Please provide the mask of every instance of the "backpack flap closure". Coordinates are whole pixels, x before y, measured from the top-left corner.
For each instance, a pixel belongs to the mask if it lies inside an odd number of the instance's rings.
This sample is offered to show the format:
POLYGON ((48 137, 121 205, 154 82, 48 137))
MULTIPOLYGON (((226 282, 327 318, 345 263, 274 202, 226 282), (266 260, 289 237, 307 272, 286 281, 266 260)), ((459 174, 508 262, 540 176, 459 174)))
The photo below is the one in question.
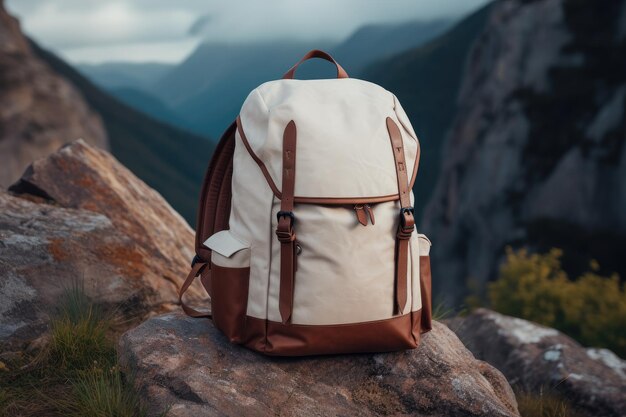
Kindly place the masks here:
POLYGON ((389 116, 398 127, 402 137, 406 164, 405 168, 411 187, 415 179, 419 153, 418 141, 399 103, 391 93, 376 85, 357 79, 337 79, 333 80, 279 80, 263 84, 249 95, 241 110, 238 137, 260 167, 268 183, 278 198, 282 187, 283 138, 286 127, 293 119, 296 127, 297 143, 295 159, 295 202, 319 202, 323 200, 339 199, 352 202, 389 201, 398 198, 398 184, 393 150, 386 122, 389 116))

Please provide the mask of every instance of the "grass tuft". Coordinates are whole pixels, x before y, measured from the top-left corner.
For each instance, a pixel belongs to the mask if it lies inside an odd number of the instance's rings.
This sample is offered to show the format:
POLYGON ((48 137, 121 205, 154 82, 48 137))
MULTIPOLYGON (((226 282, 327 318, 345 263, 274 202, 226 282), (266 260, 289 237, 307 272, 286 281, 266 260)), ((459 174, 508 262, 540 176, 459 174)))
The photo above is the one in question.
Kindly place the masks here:
POLYGON ((432 310, 432 319, 437 321, 441 321, 450 318, 454 316, 455 311, 453 308, 449 307, 443 302, 437 302, 434 306, 432 310))
POLYGON ((118 365, 114 338, 115 330, 111 327, 115 321, 114 315, 104 311, 87 297, 82 285, 76 284, 66 289, 59 301, 57 314, 51 319, 51 330, 48 345, 33 357, 23 355, 22 359, 14 363, 6 363, 0 371, 0 417, 36 416, 145 417, 148 411, 141 402, 132 377, 127 377, 118 365))
POLYGON ((74 320, 68 317, 61 317, 53 320, 50 344, 48 348, 46 361, 55 367, 69 371, 83 370, 100 363, 105 366, 114 364, 116 353, 113 343, 107 336, 108 325, 106 321, 99 321, 90 309, 84 317, 74 320))
POLYGON ((147 409, 141 402, 139 394, 134 388, 133 378, 128 379, 117 366, 106 370, 95 367, 89 370, 81 372, 72 382, 72 391, 71 400, 57 400, 57 406, 67 417, 81 417, 85 416, 102 417, 143 417, 147 415, 147 409))
POLYGON ((581 417, 567 400, 561 395, 553 390, 547 389, 540 389, 539 392, 521 391, 516 391, 516 397, 518 404, 518 409, 522 417, 581 417))

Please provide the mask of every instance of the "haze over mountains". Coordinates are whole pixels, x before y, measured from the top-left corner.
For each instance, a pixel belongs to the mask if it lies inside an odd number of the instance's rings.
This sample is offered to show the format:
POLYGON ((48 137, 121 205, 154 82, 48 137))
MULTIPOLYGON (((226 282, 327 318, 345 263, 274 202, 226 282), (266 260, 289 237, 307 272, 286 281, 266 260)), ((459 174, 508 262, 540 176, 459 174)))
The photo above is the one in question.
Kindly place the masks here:
POLYGON ((165 124, 123 103, 93 84, 72 67, 24 36, 17 21, 6 12, 3 0, 0 0, 0 113, 0 185, 7 187, 19 178, 30 162, 53 152, 65 143, 81 138, 87 142, 111 151, 121 162, 147 183, 161 193, 190 224, 195 224, 196 200, 207 162, 213 152, 214 144, 205 138, 165 124))
POLYGON ((215 145, 204 138, 170 126, 126 105, 95 86, 78 72, 53 54, 33 44, 36 54, 54 70, 68 80, 79 89, 90 106, 101 115, 109 138, 111 153, 143 180, 162 194, 175 209, 185 217, 190 224, 195 224, 196 200, 207 163, 215 145))
MULTIPOLYGON (((319 49, 330 51, 352 76, 359 77, 367 65, 389 57, 396 53, 418 46, 442 33, 451 25, 450 19, 422 22, 410 22, 398 24, 368 25, 358 30, 344 41, 334 45, 326 41, 281 41, 233 44, 209 42, 203 43, 183 62, 173 67, 150 64, 145 65, 129 63, 126 67, 122 63, 79 66, 80 71, 103 88, 107 89, 127 103, 161 120, 180 126, 180 119, 188 130, 200 133, 215 139, 236 116, 243 101, 249 92, 261 83, 278 78, 308 50, 319 49), (142 78, 136 75, 146 68, 146 76, 142 78), (178 122, 172 115, 178 115, 178 122)), ((332 68, 323 63, 313 62, 306 64, 297 76, 307 78, 332 76, 332 68)))

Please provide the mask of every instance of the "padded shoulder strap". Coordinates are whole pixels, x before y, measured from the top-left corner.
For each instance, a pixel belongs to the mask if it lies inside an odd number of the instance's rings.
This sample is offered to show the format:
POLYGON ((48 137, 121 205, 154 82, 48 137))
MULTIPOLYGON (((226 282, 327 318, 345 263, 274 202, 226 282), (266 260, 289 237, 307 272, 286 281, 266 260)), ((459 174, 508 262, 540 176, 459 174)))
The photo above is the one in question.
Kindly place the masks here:
POLYGON ((231 185, 233 165, 233 157, 235 145, 236 122, 233 122, 223 134, 215 150, 204 179, 200 196, 197 217, 195 247, 198 262, 210 262, 210 250, 202 243, 216 232, 227 229, 229 221, 232 191, 231 185))
MULTIPOLYGON (((235 143, 236 122, 233 122, 222 136, 215 150, 204 178, 200 196, 196 227, 195 248, 196 255, 192 261, 191 270, 185 281, 179 290, 179 301, 184 312, 192 317, 211 317, 211 313, 198 311, 186 305, 183 299, 183 295, 198 275, 202 274, 210 260, 211 250, 203 244, 210 236, 217 232, 228 228, 232 193, 232 183, 233 158, 235 143)), ((210 285, 210 271, 203 274, 202 281, 208 292, 210 285)))

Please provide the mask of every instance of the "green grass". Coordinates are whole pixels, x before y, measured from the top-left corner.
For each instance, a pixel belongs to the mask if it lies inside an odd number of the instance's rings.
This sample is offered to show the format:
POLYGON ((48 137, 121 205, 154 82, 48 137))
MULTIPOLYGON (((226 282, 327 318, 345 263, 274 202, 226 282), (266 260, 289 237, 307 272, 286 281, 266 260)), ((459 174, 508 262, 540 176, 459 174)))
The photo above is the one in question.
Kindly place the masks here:
POLYGON ((436 301, 432 309, 432 319, 436 321, 441 321, 453 317, 455 314, 455 309, 448 306, 442 301, 436 301))
POLYGON ((83 288, 79 285, 75 285, 65 291, 60 301, 58 315, 51 321, 51 339, 46 351, 46 363, 60 369, 71 371, 87 369, 100 362, 103 366, 115 364, 116 359, 116 353, 114 345, 107 334, 111 324, 111 316, 104 313, 102 309, 92 304, 84 292, 83 288))
POLYGON ((579 417, 580 415, 561 395, 550 389, 542 389, 537 392, 532 392, 520 390, 516 392, 516 397, 518 404, 518 409, 522 417, 579 417))
POLYGON ((0 363, 0 417, 37 416, 143 417, 148 414, 135 387, 134 378, 118 366, 112 326, 115 314, 105 312, 89 300, 80 285, 75 285, 65 291, 59 302, 58 311, 50 323, 51 330, 48 344, 38 352, 23 355, 12 360, 0 363))

